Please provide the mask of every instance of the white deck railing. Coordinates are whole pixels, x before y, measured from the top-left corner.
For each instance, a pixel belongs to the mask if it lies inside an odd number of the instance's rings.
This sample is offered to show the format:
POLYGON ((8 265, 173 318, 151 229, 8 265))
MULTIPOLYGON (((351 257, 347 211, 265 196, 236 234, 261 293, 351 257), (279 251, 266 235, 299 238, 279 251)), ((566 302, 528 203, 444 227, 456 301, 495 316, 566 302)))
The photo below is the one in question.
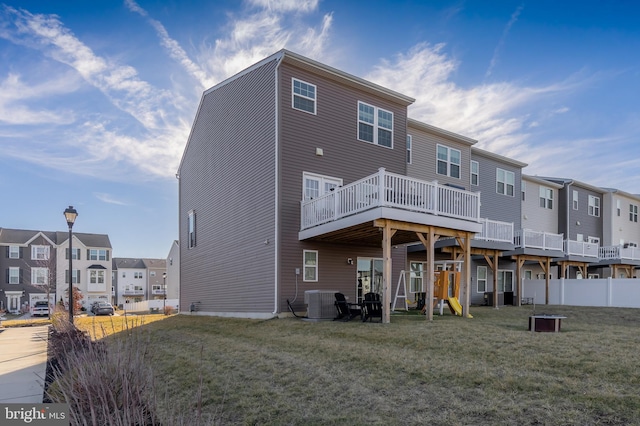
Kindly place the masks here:
POLYGON ((555 234, 542 231, 535 231, 528 229, 522 229, 517 231, 514 240, 516 247, 525 248, 536 248, 546 250, 554 250, 563 251, 563 234, 555 234))
POLYGON ((600 247, 599 251, 599 255, 600 259, 606 260, 617 259, 623 259, 640 260, 640 249, 636 247, 626 247, 619 245, 617 246, 612 246, 600 247))
POLYGON ((580 241, 568 240, 564 240, 564 250, 565 254, 572 255, 577 255, 585 257, 591 257, 598 258, 599 254, 599 244, 580 241))
POLYGON ((514 239, 514 226, 512 222, 505 222, 492 220, 485 218, 481 218, 480 221, 483 225, 482 230, 480 233, 475 234, 474 239, 479 240, 501 242, 513 243, 514 239))
POLYGON ((301 226, 302 230, 378 207, 388 207, 479 222, 480 194, 443 185, 433 182, 427 182, 401 175, 387 172, 382 167, 377 174, 372 175, 338 188, 318 198, 301 202, 301 226))

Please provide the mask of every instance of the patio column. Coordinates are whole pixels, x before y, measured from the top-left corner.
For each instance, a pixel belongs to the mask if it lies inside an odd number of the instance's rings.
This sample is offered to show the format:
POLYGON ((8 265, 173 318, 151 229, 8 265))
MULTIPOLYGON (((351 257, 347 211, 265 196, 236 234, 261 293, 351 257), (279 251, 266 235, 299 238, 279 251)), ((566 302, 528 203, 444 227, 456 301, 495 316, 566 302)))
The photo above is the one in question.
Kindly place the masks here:
POLYGON ((389 221, 385 219, 384 227, 382 228, 383 234, 383 239, 382 243, 383 253, 383 302, 382 306, 383 310, 383 314, 382 323, 390 323, 391 290, 392 276, 391 242, 392 238, 396 231, 396 230, 391 229, 391 225, 389 221))

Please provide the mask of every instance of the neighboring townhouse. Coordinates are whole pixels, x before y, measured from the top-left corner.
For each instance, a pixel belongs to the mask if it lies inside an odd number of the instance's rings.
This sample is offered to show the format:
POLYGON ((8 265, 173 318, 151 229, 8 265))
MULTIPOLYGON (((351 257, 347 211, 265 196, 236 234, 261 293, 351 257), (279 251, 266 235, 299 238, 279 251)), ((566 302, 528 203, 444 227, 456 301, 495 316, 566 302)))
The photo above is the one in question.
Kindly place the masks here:
POLYGON ((180 246, 178 240, 173 240, 166 262, 166 285, 167 299, 173 299, 177 300, 180 299, 180 246))
MULTIPOLYGON (((39 300, 46 300, 48 295, 50 302, 68 304, 69 278, 69 269, 68 232, 48 232, 0 228, 0 246, 6 246, 0 264, 0 269, 6 270, 6 277, 0 288, 5 295, 0 300, 5 309, 15 313, 25 310, 39 300)), ((107 281, 111 274, 111 264, 109 260, 111 245, 107 235, 98 234, 74 233, 73 250, 73 270, 71 274, 74 285, 82 296, 82 306, 87 309, 93 300, 110 300, 110 288, 107 281)))
POLYGON ((47 293, 51 304, 55 299, 55 290, 56 240, 55 233, 30 230, 0 228, 0 269, 3 275, 0 285, 0 309, 15 314, 26 312, 39 300, 47 300, 47 293))
POLYGON ((484 230, 476 235, 472 243, 472 254, 475 259, 472 266, 472 278, 474 283, 472 297, 474 303, 487 303, 493 306, 519 304, 521 293, 517 285, 518 265, 518 257, 512 255, 523 246, 514 243, 514 236, 522 232, 521 212, 522 208, 521 195, 522 169, 528 165, 525 163, 471 146, 470 181, 471 189, 481 193, 481 204, 480 215, 484 230), (485 292, 488 293, 485 301, 485 292))
POLYGON ((116 295, 115 298, 118 307, 126 309, 126 303, 140 302, 147 299, 149 293, 146 290, 148 286, 147 279, 147 268, 143 259, 139 258, 114 258, 114 264, 117 269, 117 276, 115 290, 116 295))
POLYGON ((166 259, 152 259, 147 258, 143 259, 147 272, 146 294, 148 295, 148 300, 165 299, 167 295, 166 286, 166 276, 167 268, 166 259))
MULTIPOLYGON (((558 245, 553 252, 557 252, 565 236, 558 236, 559 209, 558 200, 562 185, 535 176, 523 175, 521 185, 522 189, 521 196, 522 210, 521 214, 522 222, 522 235, 534 237, 534 235, 542 236, 545 243, 547 239, 558 245)), ((557 265, 549 265, 549 270, 546 271, 546 258, 541 258, 542 262, 534 259, 523 264, 521 279, 533 279, 558 278, 557 265)), ((541 243, 540 247, 547 248, 549 244, 541 243)))
POLYGON ((638 212, 640 208, 640 195, 630 194, 617 189, 606 189, 603 195, 603 206, 602 211, 603 223, 602 246, 600 250, 601 264, 608 264, 608 268, 602 269, 602 277, 627 278, 637 277, 637 270, 640 265, 640 223, 638 219, 638 212))
MULTIPOLYGON (((306 290, 340 291, 355 303, 368 291, 380 294, 383 300, 383 321, 388 323, 391 298, 401 271, 407 268, 405 244, 423 242, 428 292, 433 288, 436 239, 451 237, 459 240, 464 278, 462 300, 464 313, 468 313, 470 301, 470 249, 472 236, 479 231, 480 194, 457 187, 451 175, 441 180, 449 185, 408 177, 407 108, 414 99, 283 49, 204 93, 179 167, 180 279, 180 311, 187 312, 194 305, 202 314, 259 318, 269 318, 292 310, 304 312, 306 290)), ((456 154, 447 153, 446 168, 455 168, 456 154)), ((432 304, 427 304, 429 317, 433 314, 432 304)))
POLYGON ((68 306, 69 281, 70 277, 75 288, 77 288, 82 296, 81 302, 83 309, 89 310, 92 303, 99 301, 111 302, 112 298, 112 288, 111 284, 112 268, 111 256, 112 248, 108 235, 73 232, 72 253, 69 253, 69 240, 67 232, 56 232, 57 247, 56 302, 62 302, 68 306), (73 271, 69 274, 69 258, 71 254, 73 271))

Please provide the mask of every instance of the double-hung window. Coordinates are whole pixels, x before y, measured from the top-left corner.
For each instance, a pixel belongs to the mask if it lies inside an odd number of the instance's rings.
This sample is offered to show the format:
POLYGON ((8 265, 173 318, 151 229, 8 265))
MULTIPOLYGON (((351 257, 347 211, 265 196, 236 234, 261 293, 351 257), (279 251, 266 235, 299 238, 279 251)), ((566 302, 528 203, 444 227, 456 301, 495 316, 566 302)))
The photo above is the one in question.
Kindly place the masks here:
POLYGON ((629 219, 630 221, 634 222, 638 222, 638 205, 636 205, 630 204, 629 219))
POLYGON ((550 188, 542 186, 541 185, 539 189, 540 201, 540 207, 542 208, 553 209, 553 190, 550 188))
POLYGON ((88 260, 101 261, 105 261, 109 260, 108 257, 108 253, 106 249, 88 249, 87 252, 87 256, 88 260))
POLYGON ((410 293, 421 293, 426 291, 423 278, 424 266, 422 262, 410 262, 410 293))
MULTIPOLYGON (((80 284, 80 277, 81 275, 80 270, 72 270, 72 283, 75 284, 80 284)), ((69 284, 69 271, 67 268, 65 271, 65 283, 69 284)))
POLYGON ((304 270, 303 281, 308 282, 314 282, 318 281, 318 251, 314 250, 303 250, 304 266, 304 270))
POLYGON ((32 256, 31 255, 32 260, 48 260, 49 258, 49 253, 50 247, 45 245, 46 246, 40 245, 33 245, 32 248, 31 252, 32 256))
POLYGON ((600 198, 590 195, 589 194, 588 203, 588 214, 591 216, 599 217, 600 215, 600 198))
POLYGON ((471 180, 470 184, 475 186, 479 185, 479 163, 476 161, 472 160, 470 163, 471 175, 471 180))
POLYGON ((479 293, 483 293, 487 291, 487 267, 485 266, 478 266, 477 269, 477 292, 479 293))
POLYGON ((103 270, 90 270, 89 273, 89 282, 92 284, 104 284, 105 280, 105 271, 103 270))
POLYGON ((385 110, 362 102, 358 102, 358 139, 364 141, 391 148, 393 147, 393 113, 385 110))
POLYGON ((460 178, 461 151, 441 145, 437 145, 437 173, 455 178, 460 178))
POLYGON ((411 135, 407 135, 406 143, 407 151, 407 164, 412 164, 412 137, 411 135))
POLYGON ((292 107, 295 109, 307 112, 312 114, 316 114, 316 86, 294 78, 292 80, 292 107))
POLYGON ((11 259, 18 259, 20 256, 20 247, 18 246, 9 246, 8 258, 9 257, 11 259))
POLYGON ((31 271, 31 284, 36 285, 47 285, 48 283, 48 272, 49 272, 48 268, 32 268, 31 271))
POLYGON ((498 168, 496 174, 496 192, 503 195, 514 196, 515 179, 515 175, 513 172, 505 170, 498 168))
POLYGON ((573 190, 572 193, 572 200, 573 210, 578 210, 579 206, 578 199, 579 195, 577 190, 573 190))
MULTIPOLYGON (((79 260, 80 258, 80 249, 78 248, 72 248, 72 259, 75 260, 79 260)), ((69 259, 69 248, 66 248, 65 253, 65 258, 68 259, 69 259)))
POLYGON ((9 269, 8 284, 19 284, 20 282, 20 268, 18 267, 10 267, 9 269))

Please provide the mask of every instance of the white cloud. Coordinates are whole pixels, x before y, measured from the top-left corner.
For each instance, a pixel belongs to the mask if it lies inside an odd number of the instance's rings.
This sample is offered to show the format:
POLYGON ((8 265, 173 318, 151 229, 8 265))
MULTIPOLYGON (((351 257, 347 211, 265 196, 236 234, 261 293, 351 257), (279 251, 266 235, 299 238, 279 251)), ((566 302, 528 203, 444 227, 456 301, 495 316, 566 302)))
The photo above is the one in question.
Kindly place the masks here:
POLYGON ((480 147, 505 155, 517 151, 528 138, 526 130, 529 114, 521 111, 535 107, 535 103, 546 95, 567 90, 572 86, 567 83, 554 84, 542 87, 527 87, 508 82, 484 84, 468 88, 459 87, 451 80, 459 64, 442 53, 445 46, 440 44, 434 46, 424 43, 416 46, 407 53, 398 55, 393 62, 385 61, 378 65, 366 78, 379 84, 416 98, 416 102, 409 107, 409 115, 413 118, 478 140, 480 147))
POLYGON ((498 61, 500 53, 512 26, 515 24, 518 18, 524 7, 524 5, 520 5, 512 15, 509 21, 505 27, 502 35, 494 51, 494 53, 491 59, 489 67, 486 72, 485 77, 489 77, 492 73, 494 68, 498 61))
POLYGON ((108 204, 123 205, 123 206, 128 205, 127 203, 117 199, 110 194, 106 193, 94 193, 94 196, 99 200, 103 202, 108 204))
POLYGON ((275 12, 310 12, 316 10, 318 5, 318 0, 247 0, 247 4, 275 12))

